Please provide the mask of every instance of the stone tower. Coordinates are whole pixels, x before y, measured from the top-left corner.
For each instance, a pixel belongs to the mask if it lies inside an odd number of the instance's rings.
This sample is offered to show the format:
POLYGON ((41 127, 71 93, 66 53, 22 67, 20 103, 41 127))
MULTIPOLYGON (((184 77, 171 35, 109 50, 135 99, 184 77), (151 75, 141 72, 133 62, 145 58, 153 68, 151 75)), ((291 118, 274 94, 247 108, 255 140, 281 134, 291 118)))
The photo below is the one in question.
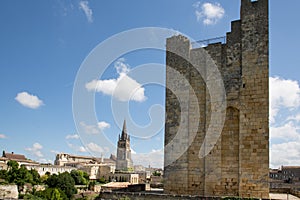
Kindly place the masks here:
MULTIPOLYGON (((164 192, 172 194, 185 194, 205 196, 231 196, 269 198, 268 172, 269 168, 269 55, 268 0, 241 0, 240 20, 231 22, 231 32, 227 33, 225 43, 214 43, 201 48, 192 48, 189 40, 183 36, 174 36, 167 39, 166 62, 167 66, 166 81, 166 88, 172 88, 175 84, 177 95, 186 94, 180 100, 170 89, 166 89, 165 155, 165 177, 164 192), (215 81, 213 75, 209 74, 208 61, 206 57, 201 56, 203 51, 207 52, 217 67, 221 75, 225 90, 226 111, 224 124, 214 144, 207 143, 212 146, 210 151, 203 157, 199 156, 200 149, 205 140, 209 126, 219 123, 218 121, 210 121, 213 113, 218 104, 211 97, 207 85, 215 81), (180 79, 176 79, 172 71, 176 70, 183 77, 187 80, 190 87, 180 79), (196 116, 199 116, 199 122, 195 131, 192 125, 195 121, 196 116), (192 92, 191 87, 198 100, 196 102, 191 98, 192 92), (194 64, 203 69, 203 74, 198 72, 194 64), (178 154, 174 149, 182 149, 182 153, 178 154), (195 136, 190 136, 192 131, 196 132, 195 136), (180 129, 180 138, 176 138, 180 129), (195 103, 200 110, 195 109, 195 103)), ((219 85, 216 81, 215 85, 219 85)))
POLYGON ((130 141, 130 137, 127 132, 126 121, 125 119, 124 122, 122 131, 121 136, 119 134, 119 137, 117 151, 117 159, 116 170, 122 171, 126 171, 133 168, 133 163, 131 157, 130 141))

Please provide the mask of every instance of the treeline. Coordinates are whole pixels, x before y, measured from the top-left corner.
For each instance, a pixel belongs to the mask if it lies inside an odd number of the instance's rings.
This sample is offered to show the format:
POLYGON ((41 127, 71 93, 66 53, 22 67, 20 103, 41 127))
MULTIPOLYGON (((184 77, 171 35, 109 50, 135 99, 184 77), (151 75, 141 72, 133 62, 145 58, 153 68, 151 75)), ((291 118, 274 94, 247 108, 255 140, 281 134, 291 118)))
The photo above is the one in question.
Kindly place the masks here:
POLYGON ((33 169, 29 170, 24 166, 19 166, 16 161, 10 161, 7 163, 8 167, 8 170, 0 170, 0 184, 14 184, 18 185, 19 190, 22 190, 25 184, 36 185, 46 185, 46 189, 42 191, 35 191, 34 189, 29 193, 28 193, 21 197, 24 199, 34 199, 39 200, 45 199, 64 200, 71 199, 73 195, 77 193, 77 188, 76 190, 75 185, 89 185, 89 175, 85 172, 78 170, 72 170, 71 173, 66 172, 52 175, 48 172, 44 175, 40 176, 37 171, 33 169))

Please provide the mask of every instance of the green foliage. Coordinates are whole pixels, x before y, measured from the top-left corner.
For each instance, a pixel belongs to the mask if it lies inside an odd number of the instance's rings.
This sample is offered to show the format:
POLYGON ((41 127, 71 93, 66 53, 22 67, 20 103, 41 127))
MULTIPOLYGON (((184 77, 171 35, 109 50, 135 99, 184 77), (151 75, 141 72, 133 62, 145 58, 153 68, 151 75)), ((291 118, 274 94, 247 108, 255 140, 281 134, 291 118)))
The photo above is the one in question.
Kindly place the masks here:
POLYGON ((58 188, 62 190, 68 198, 70 198, 74 195, 72 194, 76 194, 77 191, 75 187, 75 182, 73 178, 70 173, 66 172, 65 172, 58 175, 54 174, 49 177, 46 182, 49 187, 52 188, 58 188))
POLYGON ((2 170, 0 172, 0 178, 3 179, 9 183, 14 183, 18 185, 18 186, 22 186, 26 183, 31 183, 29 184, 35 185, 40 183, 40 177, 37 171, 33 169, 29 170, 24 166, 19 167, 18 163, 15 161, 8 161, 7 166, 8 164, 8 171, 2 170))
POLYGON ((0 170, 0 183, 14 183, 19 186, 23 186, 27 183, 34 185, 42 183, 46 183, 49 187, 43 191, 33 192, 33 195, 27 194, 22 198, 27 199, 38 200, 42 199, 59 200, 66 200, 71 198, 77 191, 74 184, 86 185, 89 183, 88 174, 82 171, 76 170, 72 171, 71 174, 67 172, 62 173, 58 175, 55 174, 51 175, 48 173, 41 177, 40 176, 37 171, 33 169, 29 170, 24 166, 19 166, 16 161, 10 161, 6 164, 8 165, 8 170, 0 170))
POLYGON ((71 173, 70 173, 74 180, 75 180, 75 184, 78 185, 87 185, 89 182, 89 175, 87 173, 80 170, 72 170, 71 173))
POLYGON ((100 184, 101 182, 102 184, 107 182, 105 178, 103 177, 102 176, 99 180, 100 184))
POLYGON ((32 176, 32 184, 34 185, 42 183, 41 182, 41 178, 39 174, 35 169, 31 169, 30 171, 29 169, 29 172, 32 176))
POLYGON ((118 200, 130 200, 130 198, 126 196, 124 197, 122 197, 118 200))
POLYGON ((5 179, 7 176, 7 171, 5 170, 0 170, 0 178, 5 179))
POLYGON ((37 192, 35 193, 35 197, 38 197, 43 199, 52 200, 67 200, 69 199, 66 195, 61 189, 55 188, 47 188, 46 190, 37 192))
POLYGON ((83 177, 87 180, 89 181, 89 174, 87 172, 83 172, 83 177))
POLYGON ((8 168, 9 170, 14 169, 14 170, 18 169, 19 165, 16 161, 14 161, 10 160, 9 162, 8 160, 7 166, 8 164, 8 168))
POLYGON ((161 173, 157 171, 154 171, 152 175, 155 176, 161 176, 161 173))
POLYGON ((134 168, 126 168, 128 169, 124 171, 133 172, 134 172, 134 168))
POLYGON ((44 175, 40 177, 40 182, 42 183, 46 183, 48 178, 50 177, 48 175, 44 175))
POLYGON ((49 176, 47 180, 46 179, 46 183, 49 187, 53 188, 56 187, 58 180, 58 175, 54 174, 50 176, 49 176))
POLYGON ((96 182, 94 181, 90 181, 88 186, 89 190, 93 190, 93 188, 96 184, 96 182))
POLYGON ((22 197, 20 198, 23 198, 25 200, 45 200, 42 198, 31 194, 27 194, 22 197))

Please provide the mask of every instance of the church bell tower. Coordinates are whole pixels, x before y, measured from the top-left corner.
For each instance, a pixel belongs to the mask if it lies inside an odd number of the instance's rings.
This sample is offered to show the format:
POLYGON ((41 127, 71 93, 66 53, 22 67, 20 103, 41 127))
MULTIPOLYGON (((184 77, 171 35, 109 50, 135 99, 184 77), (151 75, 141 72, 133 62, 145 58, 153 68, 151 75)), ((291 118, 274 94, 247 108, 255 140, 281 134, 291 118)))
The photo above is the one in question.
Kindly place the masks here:
POLYGON ((130 137, 127 132, 126 121, 125 119, 124 122, 123 127, 121 135, 119 135, 117 151, 117 161, 116 170, 121 171, 127 171, 133 168, 133 163, 131 157, 130 141, 130 137))

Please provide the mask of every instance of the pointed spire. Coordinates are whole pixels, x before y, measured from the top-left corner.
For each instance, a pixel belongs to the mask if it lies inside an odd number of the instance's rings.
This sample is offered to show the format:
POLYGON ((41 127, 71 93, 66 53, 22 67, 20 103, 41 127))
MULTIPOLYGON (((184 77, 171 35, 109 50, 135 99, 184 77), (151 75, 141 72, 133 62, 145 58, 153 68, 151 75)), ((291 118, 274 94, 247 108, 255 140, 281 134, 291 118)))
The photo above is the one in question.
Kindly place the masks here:
POLYGON ((124 119, 123 127, 122 132, 121 138, 122 140, 126 140, 128 137, 127 133, 126 120, 124 119))
POLYGON ((126 134, 127 133, 126 120, 127 119, 124 119, 123 128, 122 132, 123 130, 126 134))

